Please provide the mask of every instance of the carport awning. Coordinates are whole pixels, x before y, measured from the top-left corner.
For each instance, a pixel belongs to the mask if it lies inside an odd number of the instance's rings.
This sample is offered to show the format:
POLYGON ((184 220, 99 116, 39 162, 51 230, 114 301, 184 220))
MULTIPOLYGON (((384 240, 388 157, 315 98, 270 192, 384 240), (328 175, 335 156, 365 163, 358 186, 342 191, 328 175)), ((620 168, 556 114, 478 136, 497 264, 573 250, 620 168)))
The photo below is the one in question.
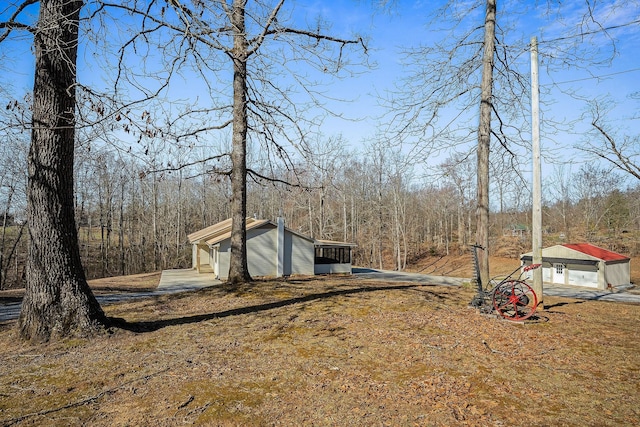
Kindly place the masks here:
POLYGON ((325 240, 321 240, 317 239, 314 242, 314 246, 317 247, 327 248, 331 248, 350 247, 350 248, 357 247, 357 244, 353 243, 336 241, 325 240))

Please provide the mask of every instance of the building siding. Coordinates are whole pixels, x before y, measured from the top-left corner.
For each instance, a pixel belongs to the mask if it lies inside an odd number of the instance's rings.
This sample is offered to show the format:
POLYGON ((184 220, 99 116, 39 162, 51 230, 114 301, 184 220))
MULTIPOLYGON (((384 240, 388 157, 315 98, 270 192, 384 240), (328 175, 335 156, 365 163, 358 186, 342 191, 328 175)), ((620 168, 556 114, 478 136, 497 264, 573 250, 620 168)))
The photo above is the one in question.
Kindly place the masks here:
POLYGON ((249 273, 252 277, 269 276, 275 276, 277 272, 277 230, 273 228, 260 227, 262 228, 247 230, 247 260, 249 273))
MULTIPOLYGON (((273 277, 277 276, 277 228, 270 226, 247 230, 247 260, 249 273, 253 278, 262 276, 273 277)), ((313 242, 296 235, 285 230, 284 243, 284 261, 283 270, 285 275, 297 274, 314 275, 314 247, 313 242)), ((228 278, 230 254, 230 247, 229 240, 227 239, 219 243, 218 277, 223 280, 228 278)))
POLYGON ((610 284, 613 286, 628 285, 630 281, 630 262, 625 263, 607 264, 605 275, 605 284, 610 284))
POLYGON ((315 274, 341 274, 339 273, 350 274, 352 271, 350 263, 335 263, 331 264, 316 264, 314 270, 315 274))
POLYGON ((223 280, 227 279, 229 274, 230 260, 230 241, 228 240, 220 242, 218 249, 218 277, 223 280))
POLYGON ((314 259, 315 255, 314 250, 314 243, 297 235, 290 233, 285 233, 285 274, 289 275, 293 274, 314 275, 314 259), (289 266, 287 266, 287 261, 289 262, 289 266))

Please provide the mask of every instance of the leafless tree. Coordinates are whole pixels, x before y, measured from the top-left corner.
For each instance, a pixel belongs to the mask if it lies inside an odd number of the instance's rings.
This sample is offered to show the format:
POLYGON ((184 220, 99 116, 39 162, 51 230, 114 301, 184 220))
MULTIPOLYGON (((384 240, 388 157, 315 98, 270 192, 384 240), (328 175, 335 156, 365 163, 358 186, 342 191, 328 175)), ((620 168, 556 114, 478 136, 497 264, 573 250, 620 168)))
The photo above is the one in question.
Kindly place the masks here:
POLYGON ((565 165, 555 165, 553 173, 545 187, 547 189, 546 193, 551 199, 544 202, 551 206, 552 214, 557 215, 560 219, 560 228, 568 242, 572 240, 572 229, 573 221, 570 220, 571 210, 573 204, 571 186, 571 179, 570 172, 565 165))
POLYGON ((27 219, 30 237, 26 289, 19 321, 20 335, 28 340, 45 341, 54 336, 63 336, 76 333, 87 334, 107 324, 107 319, 86 282, 81 262, 74 216, 73 179, 76 98, 75 97, 79 18, 82 2, 73 0, 44 0, 40 2, 38 19, 36 25, 20 22, 21 13, 35 1, 28 0, 16 6, 9 20, 0 25, 4 30, 0 40, 6 40, 15 30, 28 31, 33 35, 36 61, 32 108, 31 143, 28 158, 27 219))
POLYGON ((459 248, 461 250, 470 244, 469 240, 471 236, 466 230, 472 225, 470 220, 471 214, 470 205, 476 197, 473 188, 475 181, 475 171, 469 154, 457 153, 451 156, 440 165, 445 182, 451 182, 455 187, 457 194, 456 200, 457 204, 457 235, 459 248))
MULTIPOLYGON (((16 261, 17 252, 23 238, 26 223, 24 219, 26 192, 26 176, 24 169, 28 144, 24 143, 24 139, 17 133, 12 131, 11 127, 5 127, 0 135, 0 221, 2 228, 0 235, 0 289, 3 289, 9 285, 9 276, 11 264, 16 261)), ((13 282, 17 283, 20 275, 16 272, 13 282)))
MULTIPOLYGON (((440 30, 445 22, 450 24, 442 41, 412 49, 406 52, 406 62, 410 70, 398 91, 386 100, 392 113, 387 129, 396 140, 415 145, 415 161, 426 161, 430 155, 460 147, 460 151, 467 151, 472 141, 476 140, 477 169, 476 220, 476 242, 484 247, 489 248, 489 154, 491 150, 491 139, 495 138, 503 148, 512 153, 512 145, 522 145, 521 130, 513 123, 523 123, 522 114, 528 110, 522 102, 522 94, 527 92, 527 81, 517 68, 515 58, 519 53, 509 49, 504 40, 508 26, 498 26, 499 13, 496 0, 483 0, 462 5, 457 2, 449 2, 436 11, 430 25, 440 30)), ((482 251, 480 261, 482 280, 488 280, 489 271, 487 251, 482 251)))
MULTIPOLYGON (((589 102, 590 106, 589 117, 593 131, 588 133, 586 138, 576 148, 588 154, 590 158, 603 160, 617 169, 626 173, 640 180, 640 135, 624 133, 624 125, 615 128, 608 119, 612 114, 611 112, 613 101, 605 99, 597 99, 589 102)), ((638 117, 625 118, 622 122, 629 120, 638 120, 638 117)))
POLYGON ((610 168, 602 167, 592 164, 584 164, 574 176, 574 191, 579 199, 578 206, 583 217, 583 228, 589 236, 596 231, 600 225, 608 210, 607 198, 617 187, 620 181, 620 177, 615 174, 610 168))
MULTIPOLYGON (((363 40, 358 37, 349 38, 335 37, 324 32, 325 23, 321 21, 306 28, 291 26, 292 12, 285 7, 285 1, 173 1, 168 3, 131 1, 122 4, 103 2, 104 8, 119 8, 141 20, 143 30, 134 34, 125 48, 132 48, 148 41, 150 33, 162 33, 163 51, 170 54, 164 57, 166 69, 176 70, 188 67, 199 75, 211 98, 209 103, 210 119, 218 130, 229 128, 231 136, 230 169, 219 171, 229 176, 231 183, 231 207, 232 225, 229 282, 240 283, 251 279, 246 264, 247 174, 254 175, 260 179, 266 178, 247 168, 247 149, 252 140, 274 160, 293 166, 292 151, 305 152, 305 142, 308 130, 304 123, 317 124, 306 108, 310 102, 316 105, 321 103, 320 92, 315 88, 317 80, 326 80, 325 76, 340 76, 349 64, 348 51, 365 51, 363 40), (224 78, 230 71, 232 76, 231 83, 224 78), (302 67, 307 67, 308 73, 301 72, 302 67)), ((126 74, 125 65, 121 63, 122 76, 126 74)))
POLYGON ((489 261, 488 257, 489 243, 489 160, 490 148, 492 113, 494 109, 493 100, 493 82, 497 11, 496 0, 486 0, 486 13, 484 27, 484 39, 483 43, 480 109, 478 132, 477 165, 477 179, 476 242, 486 249, 478 253, 479 272, 482 283, 489 283, 489 261))
MULTIPOLYGON (((517 17, 528 7, 514 1, 478 0, 470 2, 447 2, 435 11, 428 26, 444 36, 438 41, 406 50, 404 62, 409 70, 394 92, 385 99, 390 112, 384 129, 397 144, 412 145, 416 162, 428 163, 429 156, 448 150, 468 151, 468 147, 475 142, 477 155, 476 242, 489 248, 489 221, 490 161, 501 161, 511 168, 519 163, 518 154, 528 151, 529 107, 529 63, 525 61, 529 37, 517 36, 517 17), (489 153, 501 153, 495 156, 490 160, 489 153)), ((607 33, 599 10, 609 8, 586 0, 580 16, 571 16, 570 27, 560 36, 553 35, 539 44, 545 48, 541 54, 549 70, 572 67, 584 67, 597 63, 605 63, 615 56, 615 42, 607 33), (589 42, 600 35, 604 36, 608 49, 593 50, 589 42)), ((557 18, 563 15, 562 2, 550 1, 540 7, 540 13, 557 18)), ((489 278, 487 251, 483 251, 480 261, 482 280, 489 278)), ((545 124, 550 131, 554 126, 548 119, 545 124)))

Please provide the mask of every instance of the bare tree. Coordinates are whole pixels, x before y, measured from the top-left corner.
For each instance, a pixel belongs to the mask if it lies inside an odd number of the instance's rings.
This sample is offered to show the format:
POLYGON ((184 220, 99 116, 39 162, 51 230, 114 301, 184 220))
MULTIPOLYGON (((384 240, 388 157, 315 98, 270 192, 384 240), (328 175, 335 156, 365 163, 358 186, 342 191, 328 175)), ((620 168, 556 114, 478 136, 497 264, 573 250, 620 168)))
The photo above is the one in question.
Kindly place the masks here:
POLYGON ((607 198, 617 187, 621 180, 619 176, 612 172, 610 168, 602 167, 592 164, 584 164, 574 176, 574 189, 575 193, 579 199, 578 205, 583 217, 583 227, 588 236, 594 233, 600 226, 603 219, 607 214, 610 208, 607 198))
MULTIPOLYGON (((447 1, 435 11, 428 25, 435 31, 440 31, 444 36, 434 42, 405 50, 405 62, 408 72, 394 92, 385 99, 390 112, 385 125, 388 136, 398 144, 413 146, 414 161, 427 163, 430 156, 448 150, 468 151, 475 140, 477 157, 476 242, 488 249, 482 252, 480 266, 482 281, 488 280, 489 222, 490 162, 498 161, 511 168, 518 165, 518 157, 529 150, 529 91, 528 64, 521 59, 528 46, 529 33, 526 38, 517 34, 518 18, 527 8, 520 3, 505 0, 498 5, 497 0, 478 0, 469 2, 447 1)), ((609 62, 615 55, 615 40, 608 35, 599 10, 610 10, 589 0, 585 0, 580 16, 575 16, 575 9, 569 8, 572 15, 566 25, 571 27, 560 36, 540 42, 546 46, 553 46, 553 50, 542 54, 549 70, 559 67, 585 67, 592 64, 609 62), (588 42, 602 34, 609 49, 594 50, 588 42)), ((562 2, 548 1, 539 16, 546 15, 560 24, 564 24, 562 2)), ((550 130, 556 125, 547 120, 544 125, 550 130)), ((493 170, 503 169, 494 165, 493 170)))
POLYGON ((3 23, 4 33, 0 36, 0 40, 6 39, 15 29, 28 30, 33 34, 36 60, 32 110, 31 144, 28 157, 27 219, 30 237, 26 290, 19 320, 20 333, 23 338, 35 341, 45 341, 55 336, 92 333, 109 323, 86 281, 81 262, 74 216, 73 181, 76 100, 75 96, 79 17, 82 2, 74 0, 40 0, 38 21, 35 26, 19 22, 20 13, 36 1, 28 0, 18 6, 8 22, 3 23))
POLYGON ((477 166, 477 179, 476 242, 486 249, 478 253, 479 270, 482 283, 489 283, 489 261, 488 257, 489 243, 489 162, 493 100, 493 79, 496 24, 496 0, 487 0, 484 28, 480 109, 478 133, 477 166))
MULTIPOLYGON (((591 158, 602 159, 616 168, 640 180, 640 135, 619 134, 621 133, 614 130, 614 126, 607 122, 607 118, 612 108, 613 101, 608 101, 605 99, 598 99, 589 102, 590 106, 590 119, 593 132, 587 133, 588 137, 580 144, 575 147, 581 150, 588 154, 591 158)), ((626 120, 638 120, 637 117, 626 120)))
POLYGON ((469 205, 474 199, 473 189, 474 179, 474 170, 470 154, 455 153, 440 165, 445 182, 451 182, 455 187, 457 194, 457 229, 459 249, 462 250, 470 243, 468 234, 466 230, 465 223, 470 226, 470 222, 465 219, 471 215, 469 205))
POLYGON ((411 70, 396 93, 386 100, 392 113, 388 126, 392 139, 415 145, 415 161, 423 161, 433 154, 459 147, 466 152, 475 138, 476 144, 476 242, 488 249, 481 252, 480 265, 482 281, 488 280, 489 272, 488 256, 489 244, 489 182, 491 139, 495 139, 506 152, 514 157, 512 145, 523 146, 522 129, 514 123, 522 123, 527 108, 522 101, 522 94, 527 92, 526 79, 515 66, 515 55, 503 41, 508 27, 498 27, 497 0, 483 0, 469 3, 448 2, 435 12, 431 25, 438 29, 450 24, 442 41, 409 50, 406 54, 406 62, 411 70), (477 18, 481 13, 484 19, 481 26, 477 18))
POLYGON ((572 241, 572 230, 571 225, 574 225, 570 219, 572 203, 570 179, 570 171, 566 169, 565 165, 555 165, 550 181, 546 186, 547 194, 553 199, 546 202, 551 204, 553 213, 557 212, 557 214, 560 218, 560 228, 564 234, 565 240, 572 241))
MULTIPOLYGON (((21 117, 25 110, 25 105, 14 100, 0 111, 0 223, 2 227, 0 234, 0 289, 19 284, 20 280, 20 275, 17 270, 10 269, 12 264, 18 264, 18 252, 22 244, 24 244, 26 206, 26 186, 27 176, 25 172, 25 167, 28 148, 28 139, 20 125, 21 117)), ((0 95, 4 95, 4 91, 0 90, 0 95)), ((23 260, 19 260, 22 265, 23 260)))
POLYGON ((219 120, 218 129, 231 128, 231 168, 223 172, 230 177, 232 195, 230 203, 232 220, 229 282, 238 283, 250 280, 246 258, 247 174, 253 175, 260 179, 266 178, 247 168, 247 154, 249 141, 255 141, 275 159, 292 166, 290 150, 305 151, 304 144, 308 132, 302 124, 314 120, 311 116, 305 117, 305 105, 291 89, 293 83, 316 103, 318 94, 313 89, 315 78, 324 75, 339 75, 347 64, 346 52, 350 46, 365 49, 361 38, 341 38, 325 34, 321 21, 316 27, 300 28, 288 26, 286 22, 292 22, 291 12, 284 9, 285 1, 261 1, 234 0, 230 1, 171 1, 167 9, 163 4, 154 3, 148 7, 146 2, 120 5, 113 3, 108 6, 123 8, 141 19, 145 30, 134 35, 129 46, 147 39, 148 33, 169 30, 172 45, 177 54, 165 59, 172 69, 186 63, 199 74, 211 94, 212 104, 210 111, 219 120), (231 66, 232 84, 224 81, 225 63, 231 66), (299 66, 309 66, 315 77, 310 78, 299 71, 299 66), (289 82, 280 81, 281 75, 288 76, 289 82), (224 102, 224 96, 230 96, 231 103, 224 102), (226 83, 232 93, 223 88, 226 83))

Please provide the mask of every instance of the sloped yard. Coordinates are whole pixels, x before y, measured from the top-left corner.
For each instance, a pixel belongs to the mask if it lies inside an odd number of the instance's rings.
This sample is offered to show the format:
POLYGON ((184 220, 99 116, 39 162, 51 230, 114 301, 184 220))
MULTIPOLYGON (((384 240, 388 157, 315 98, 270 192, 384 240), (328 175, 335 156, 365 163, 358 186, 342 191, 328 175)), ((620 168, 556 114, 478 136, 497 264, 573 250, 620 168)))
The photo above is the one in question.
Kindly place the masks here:
POLYGON ((159 425, 306 425, 329 426, 358 425, 418 425, 422 426, 479 425, 514 426, 564 425, 634 426, 640 424, 640 306, 553 298, 546 298, 548 309, 538 323, 516 324, 481 315, 466 306, 473 293, 468 289, 409 284, 370 282, 349 277, 257 282, 254 286, 232 291, 220 287, 106 307, 109 315, 127 320, 110 334, 90 340, 76 339, 48 345, 29 346, 16 341, 11 322, 0 325, 0 425, 159 425))

